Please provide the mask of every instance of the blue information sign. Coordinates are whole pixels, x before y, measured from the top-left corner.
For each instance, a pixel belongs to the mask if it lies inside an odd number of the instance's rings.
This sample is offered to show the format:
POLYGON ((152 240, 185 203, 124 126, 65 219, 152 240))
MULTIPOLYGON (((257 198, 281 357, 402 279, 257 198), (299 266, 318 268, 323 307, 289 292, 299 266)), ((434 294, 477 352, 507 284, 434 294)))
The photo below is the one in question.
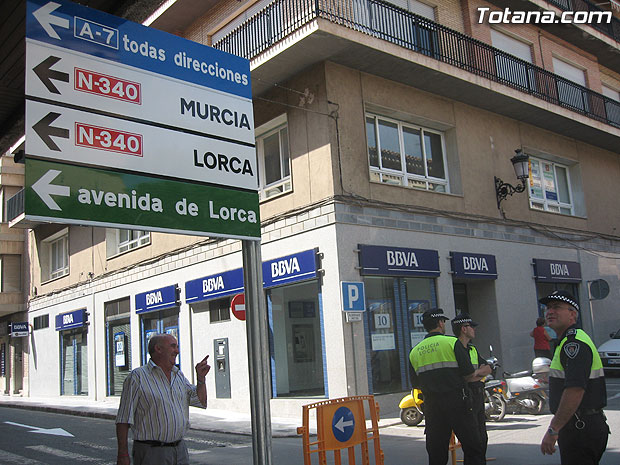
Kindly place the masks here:
POLYGON ((136 314, 162 310, 178 306, 179 305, 176 285, 172 285, 153 290, 135 295, 136 314))
POLYGON ((315 278, 317 274, 316 257, 316 250, 308 250, 299 253, 264 262, 262 263, 263 271, 263 286, 266 288, 309 279, 315 278))
POLYGON ((580 263, 576 262, 556 260, 534 259, 534 273, 536 281, 541 282, 555 282, 578 283, 582 281, 580 263))
POLYGON ((240 293, 244 291, 243 269, 236 269, 186 282, 185 287, 186 303, 194 303, 210 299, 221 298, 240 293))
POLYGON ((361 269, 360 274, 365 275, 396 276, 420 276, 435 277, 440 275, 438 252, 434 250, 366 245, 358 245, 360 251, 359 256, 361 269))
POLYGON ((453 276, 457 278, 490 279, 498 279, 495 255, 480 254, 456 252, 451 252, 451 257, 453 276))
POLYGON ((55 46, 73 50, 202 86, 248 98, 251 96, 249 61, 240 57, 170 34, 64 0, 28 0, 27 5, 26 37, 55 46))
POLYGON ((365 311, 365 301, 364 282, 347 282, 343 281, 341 284, 343 311, 361 312, 365 311))
POLYGON ((332 431, 336 439, 341 442, 346 442, 350 440, 355 430, 355 418, 353 413, 348 407, 340 407, 335 412, 332 421, 332 431))
MULTIPOLYGON (((263 287, 267 288, 294 282, 315 278, 317 273, 316 258, 317 251, 313 249, 268 261, 262 263, 263 271, 263 287)), ((243 292, 244 286, 243 269, 240 268, 186 282, 185 287, 186 302, 194 303, 206 300, 225 297, 243 292)))
POLYGON ((55 330, 60 331, 78 328, 84 326, 86 323, 86 308, 75 310, 75 311, 64 313, 56 315, 55 320, 55 330))

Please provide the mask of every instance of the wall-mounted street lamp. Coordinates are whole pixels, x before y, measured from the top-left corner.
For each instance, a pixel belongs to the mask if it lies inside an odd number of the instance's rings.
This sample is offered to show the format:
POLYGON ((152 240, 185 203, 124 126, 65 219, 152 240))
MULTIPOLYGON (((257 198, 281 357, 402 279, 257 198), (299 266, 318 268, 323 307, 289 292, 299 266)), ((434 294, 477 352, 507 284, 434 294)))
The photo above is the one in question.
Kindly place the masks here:
POLYGON ((522 183, 514 187, 511 184, 505 183, 498 177, 494 176, 497 202, 497 206, 501 212, 500 203, 509 196, 511 196, 516 193, 524 192, 526 188, 526 181, 529 176, 529 156, 523 153, 521 149, 515 150, 516 154, 511 160, 515 171, 516 176, 522 183))

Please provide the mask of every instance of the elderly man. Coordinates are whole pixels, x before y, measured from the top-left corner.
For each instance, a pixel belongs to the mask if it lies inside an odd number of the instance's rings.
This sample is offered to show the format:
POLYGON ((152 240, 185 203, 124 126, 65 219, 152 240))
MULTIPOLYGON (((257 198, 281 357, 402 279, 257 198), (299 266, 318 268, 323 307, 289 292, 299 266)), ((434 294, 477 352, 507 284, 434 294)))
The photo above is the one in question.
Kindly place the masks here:
POLYGON ((117 465, 130 465, 130 459, 128 449, 128 431, 131 426, 134 441, 132 455, 134 465, 189 465, 188 451, 183 438, 189 424, 189 405, 206 408, 207 396, 205 378, 210 369, 207 356, 195 366, 197 386, 191 384, 175 364, 179 349, 176 339, 171 334, 156 334, 149 341, 148 348, 150 359, 146 365, 133 370, 124 382, 116 423, 118 450, 117 465))
POLYGON ((550 367, 550 409, 554 415, 547 431, 542 440, 541 449, 543 454, 552 454, 556 451, 555 444, 557 440, 559 446, 562 465, 598 465, 607 445, 609 430, 603 410, 606 405, 606 388, 602 363, 595 346, 589 336, 581 329, 576 327, 579 305, 572 295, 564 291, 556 291, 538 301, 547 307, 546 318, 549 326, 561 336, 550 367))

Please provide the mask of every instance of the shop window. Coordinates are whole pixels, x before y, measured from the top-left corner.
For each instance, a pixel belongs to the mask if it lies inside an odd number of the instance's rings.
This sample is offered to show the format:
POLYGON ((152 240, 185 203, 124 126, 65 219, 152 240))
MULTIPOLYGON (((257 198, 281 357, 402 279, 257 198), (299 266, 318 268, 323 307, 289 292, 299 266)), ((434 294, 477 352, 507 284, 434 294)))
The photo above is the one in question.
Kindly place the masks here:
POLYGON ((0 255, 0 292, 18 292, 22 290, 22 276, 21 267, 22 259, 21 255, 0 255))
POLYGON ((426 336, 426 332, 422 324, 421 317, 424 312, 436 305, 436 294, 434 280, 430 278, 365 277, 364 281, 367 302, 366 323, 368 338, 367 343, 370 372, 370 389, 373 394, 385 394, 399 392, 411 388, 408 373, 409 367, 409 351, 426 336))
POLYGON ((366 129, 371 181, 439 192, 449 192, 444 136, 442 132, 371 114, 366 114, 366 129))
POLYGON ((149 245, 151 237, 149 231, 117 229, 106 229, 106 252, 108 258, 118 255, 143 246, 149 245))
POLYGON ((33 321, 33 329, 35 330, 44 329, 49 327, 49 314, 45 314, 34 318, 33 321))
POLYGON ((68 228, 64 229, 53 235, 45 239, 41 243, 41 254, 40 258, 42 281, 49 281, 69 274, 69 266, 68 243, 69 239, 68 228))
POLYGON ((256 147, 258 156, 259 170, 259 192, 260 200, 265 200, 292 191, 288 131, 286 113, 267 123, 256 129, 256 147))
POLYGON ((131 340, 130 315, 130 298, 126 298, 118 300, 104 303, 104 309, 106 325, 108 395, 113 396, 119 396, 122 391, 122 387, 125 380, 131 370, 131 340))
POLYGON ((88 395, 88 366, 87 333, 82 330, 62 331, 61 346, 61 395, 88 395))
POLYGON ((226 321, 230 321, 230 297, 225 298, 212 300, 208 302, 210 322, 213 323, 226 321))
POLYGON ((312 281, 304 283, 284 286, 267 290, 267 296, 270 318, 272 357, 272 373, 276 397, 326 396, 324 365, 323 331, 317 292, 317 281, 312 281))
POLYGON ((533 209, 548 211, 568 215, 573 215, 573 205, 569 167, 561 164, 542 159, 530 157, 529 163, 530 177, 530 187, 529 191, 530 205, 533 209))

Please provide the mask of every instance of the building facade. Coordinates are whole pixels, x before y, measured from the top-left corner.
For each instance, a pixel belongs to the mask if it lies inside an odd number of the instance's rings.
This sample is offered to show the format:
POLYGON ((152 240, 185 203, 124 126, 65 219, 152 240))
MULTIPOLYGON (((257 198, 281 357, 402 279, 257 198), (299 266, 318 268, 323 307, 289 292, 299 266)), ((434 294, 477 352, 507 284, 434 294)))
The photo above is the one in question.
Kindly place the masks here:
MULTIPOLYGON (((608 30, 581 23, 543 28, 536 24, 496 24, 479 20, 479 9, 503 10, 502 2, 443 1, 437 2, 278 0, 271 2, 220 1, 180 32, 183 36, 251 59, 255 131, 260 183, 263 275, 270 343, 272 410, 278 415, 299 416, 301 405, 323 398, 372 393, 388 407, 408 388, 408 352, 425 335, 419 318, 425 309, 439 305, 451 317, 463 310, 480 323, 476 343, 485 356, 491 347, 507 370, 527 369, 533 357, 533 341, 528 334, 543 311, 536 301, 554 289, 567 289, 579 298, 582 325, 600 344, 620 323, 612 303, 620 292, 620 212, 613 191, 620 174, 620 74, 618 18, 614 16, 608 30), (516 185, 510 159, 517 149, 529 156, 526 191, 498 202, 494 177, 516 185), (364 282, 366 310, 359 320, 344 313, 341 281, 364 282), (603 278, 611 288, 607 299, 593 300, 589 283, 603 278)), ((191 380, 194 364, 208 353, 214 367, 208 379, 209 407, 249 411, 245 323, 230 311, 231 299, 244 288, 240 242, 132 231, 48 224, 36 226, 27 236, 32 274, 29 287, 28 320, 33 326, 29 356, 31 396, 83 395, 99 400, 118 396, 126 373, 147 361, 146 342, 155 331, 177 335, 181 349, 179 365, 191 380)), ((539 0, 524 3, 533 11, 552 10, 560 14, 563 6, 539 0)))
POLYGON ((28 395, 29 339, 32 329, 29 324, 24 289, 28 288, 29 283, 27 282, 28 256, 26 246, 26 233, 22 230, 9 228, 8 221, 10 213, 6 211, 7 200, 19 192, 24 187, 24 166, 14 162, 14 158, 10 153, 0 158, 0 204, 2 208, 2 215, 0 225, 0 393, 7 395, 28 395))

